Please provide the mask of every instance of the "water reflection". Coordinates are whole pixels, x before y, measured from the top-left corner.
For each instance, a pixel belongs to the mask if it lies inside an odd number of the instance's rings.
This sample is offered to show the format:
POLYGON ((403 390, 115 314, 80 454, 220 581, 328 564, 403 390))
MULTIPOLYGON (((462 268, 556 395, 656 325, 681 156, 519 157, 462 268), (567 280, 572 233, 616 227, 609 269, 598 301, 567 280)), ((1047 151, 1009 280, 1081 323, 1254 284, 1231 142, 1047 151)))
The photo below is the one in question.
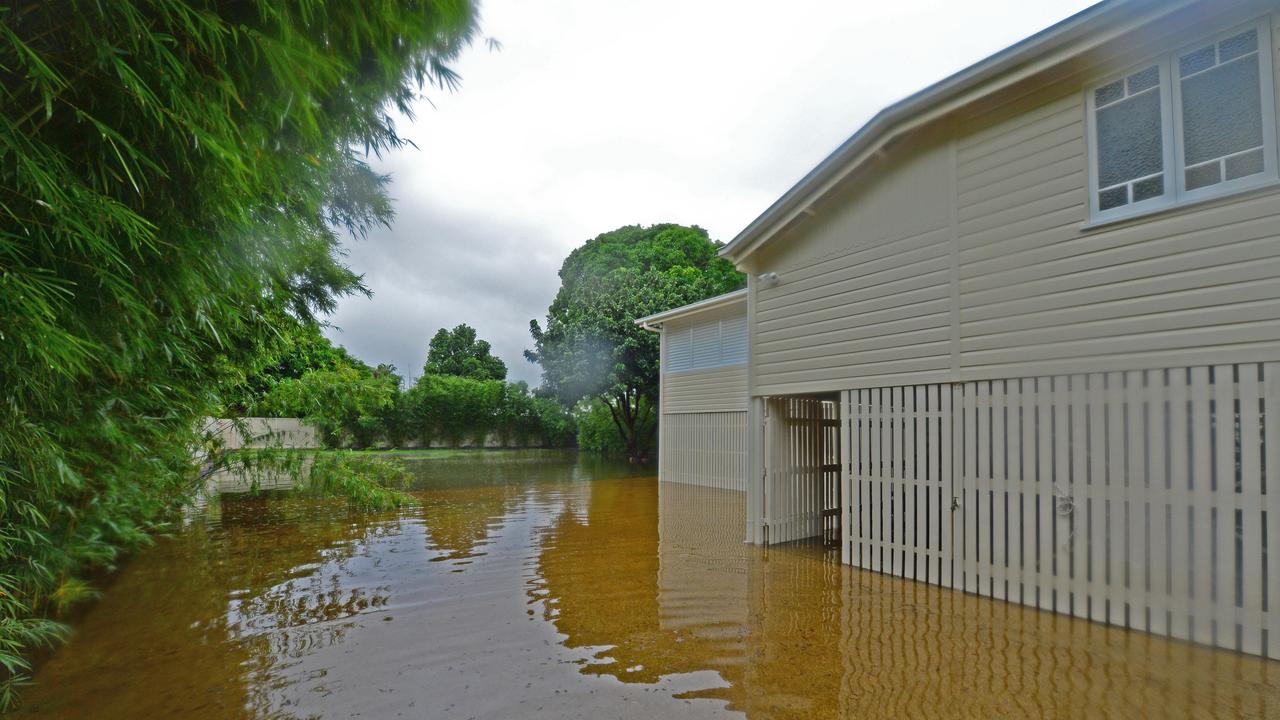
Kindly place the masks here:
POLYGON ((128 565, 79 624, 78 638, 41 669, 25 710, 27 716, 70 718, 540 717, 734 717, 767 718, 926 716, 1269 716, 1280 701, 1274 664, 840 567, 818 547, 794 546, 764 550, 744 545, 741 493, 658 483, 627 468, 556 453, 469 453, 409 462, 422 506, 384 515, 348 511, 343 504, 274 496, 225 501, 173 538, 164 539, 128 565))
POLYGON ((683 697, 723 698, 728 708, 761 718, 946 716, 951 717, 1068 716, 1269 717, 1280 711, 1280 686, 1273 662, 1184 644, 844 567, 816 546, 790 546, 765 550, 742 544, 742 495, 685 485, 662 484, 656 553, 646 550, 645 521, 618 517, 616 507, 626 505, 638 516, 652 511, 651 497, 592 497, 590 523, 558 523, 540 557, 550 601, 560 611, 550 619, 568 636, 565 644, 604 645, 611 661, 584 668, 584 672, 607 673, 625 681, 652 682, 663 675, 715 670, 717 678, 683 697), (658 557, 657 572, 647 558, 658 557))

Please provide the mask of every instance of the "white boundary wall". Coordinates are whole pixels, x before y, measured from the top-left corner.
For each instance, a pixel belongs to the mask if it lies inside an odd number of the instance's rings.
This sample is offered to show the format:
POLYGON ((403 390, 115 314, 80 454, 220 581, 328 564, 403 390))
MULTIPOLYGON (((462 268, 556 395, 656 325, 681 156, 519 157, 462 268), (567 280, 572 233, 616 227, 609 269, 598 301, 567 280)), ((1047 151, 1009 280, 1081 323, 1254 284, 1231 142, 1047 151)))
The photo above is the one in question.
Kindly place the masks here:
POLYGON ((851 390, 842 393, 844 536, 842 559, 856 566, 1117 625, 1280 659, 1280 481, 1280 421, 1267 422, 1267 409, 1280 407, 1280 362, 1219 365, 851 390))

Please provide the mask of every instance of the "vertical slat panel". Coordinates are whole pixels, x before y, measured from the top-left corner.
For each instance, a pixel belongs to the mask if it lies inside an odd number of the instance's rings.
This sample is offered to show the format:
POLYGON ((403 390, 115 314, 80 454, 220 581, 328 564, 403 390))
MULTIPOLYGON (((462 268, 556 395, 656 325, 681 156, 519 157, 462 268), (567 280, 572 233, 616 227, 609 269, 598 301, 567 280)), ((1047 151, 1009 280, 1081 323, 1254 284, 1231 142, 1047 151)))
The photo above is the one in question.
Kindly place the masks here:
POLYGON ((839 454, 841 490, 840 494, 841 524, 841 559, 844 564, 853 563, 851 550, 853 519, 850 502, 853 495, 854 460, 853 455, 855 446, 853 442, 854 422, 853 391, 843 391, 840 396, 840 416, 841 422, 839 439, 840 447, 839 454))
POLYGON ((1054 378, 1043 377, 1036 379, 1037 480, 1036 485, 1036 510, 1038 521, 1038 575, 1040 582, 1036 602, 1041 609, 1054 609, 1054 591, 1057 586, 1055 529, 1056 517, 1054 483, 1055 471, 1054 438, 1054 378))
POLYGON ((977 536, 979 532, 977 491, 975 486, 978 475, 978 462, 977 383, 966 383, 963 387, 964 411, 960 421, 964 435, 963 448, 963 473, 960 483, 961 510, 963 517, 963 543, 959 548, 964 560, 963 588, 969 592, 979 592, 978 571, 979 554, 977 536))
POLYGON ((862 410, 860 414, 860 431, 863 463, 861 468, 859 485, 861 494, 860 507, 860 526, 859 531, 860 545, 860 567, 867 568, 871 567, 871 546, 868 541, 872 537, 871 516, 871 508, 874 502, 871 491, 873 471, 872 443, 871 434, 873 391, 869 389, 861 389, 859 393, 861 400, 862 410))
POLYGON ((1146 406, 1146 443, 1147 479, 1146 490, 1148 502, 1149 529, 1148 536, 1149 560, 1147 564, 1148 586, 1149 630, 1162 634, 1168 633, 1168 561, 1170 548, 1167 520, 1169 505, 1170 475, 1168 469, 1169 391, 1165 381, 1166 371, 1154 370, 1147 373, 1145 394, 1146 406))
POLYGON ((1240 451, 1240 470, 1239 487, 1241 558, 1239 607, 1241 630, 1241 651, 1252 654, 1262 654, 1263 612, 1262 581, 1264 569, 1262 561, 1262 529, 1264 500, 1261 483, 1262 477, 1259 364, 1239 365, 1240 451))
POLYGON ((1020 379, 1011 379, 1004 382, 1004 433, 1006 438, 1004 456, 1005 478, 1004 491, 1006 516, 1006 536, 1004 542, 1006 564, 1007 599, 1014 602, 1025 602, 1022 595, 1021 551, 1022 547, 1022 479, 1021 383, 1020 379))
POLYGON ((1095 621, 1107 621, 1107 547, 1110 528, 1107 522, 1108 499, 1107 494, 1107 414, 1105 376, 1100 373, 1085 377, 1088 386, 1087 425, 1087 468, 1076 467, 1072 477, 1084 490, 1082 501, 1077 503, 1077 512, 1083 512, 1085 519, 1083 533, 1075 544, 1076 561, 1075 570, 1086 575, 1088 616, 1095 621))
POLYGON ((1123 491, 1125 508, 1124 524, 1127 532, 1127 541, 1124 568, 1126 584, 1125 599, 1129 609, 1129 626, 1146 631, 1149 605, 1148 578, 1150 571, 1147 546, 1149 527, 1147 473, 1147 441, 1144 371, 1128 372, 1124 380, 1125 406, 1126 473, 1123 491))
POLYGON ((1276 527, 1280 521, 1280 416, 1280 363, 1270 362, 1263 366, 1263 402, 1267 416, 1263 421, 1264 445, 1265 449, 1263 479, 1265 526, 1263 559, 1266 569, 1265 636, 1266 654, 1273 659, 1280 659, 1280 598, 1280 527, 1276 527))
POLYGON ((956 532, 954 526, 955 510, 953 500, 956 494, 955 479, 955 453, 959 451, 957 445, 958 434, 954 411, 959 385, 939 388, 940 410, 939 447, 941 486, 939 490, 941 523, 942 530, 939 543, 942 551, 941 564, 941 582, 946 587, 955 587, 955 564, 957 555, 956 532))
POLYGON ((1237 429, 1235 379, 1233 365, 1217 365, 1212 368, 1213 385, 1212 416, 1214 451, 1211 521, 1212 552, 1211 571, 1214 643, 1221 647, 1236 648, 1236 596, 1235 524, 1236 434, 1237 429))
POLYGON ((1105 584, 1099 587, 1099 598, 1105 597, 1108 621, 1113 624, 1122 626, 1126 624, 1126 562, 1128 543, 1128 530, 1125 521, 1126 441, 1124 373, 1113 372, 1105 375, 1106 415, 1106 511, 1105 584))
POLYGON ((1020 562, 1021 603, 1038 606, 1037 589, 1045 581, 1038 564, 1037 525, 1038 454, 1037 448, 1036 401, 1036 379, 1023 379, 1019 381, 1021 443, 1019 492, 1021 537, 1020 562))
POLYGON ((1091 406, 1088 387, 1089 377, 1082 375, 1071 375, 1070 380, 1070 441, 1071 447, 1070 464, 1067 470, 1067 495, 1073 500, 1072 527, 1069 544, 1071 601, 1071 613, 1079 617, 1088 617, 1089 580, 1088 576, 1091 540, 1096 536, 1096 526, 1090 515, 1090 487, 1086 481, 1089 461, 1089 449, 1088 419, 1091 406))
POLYGON ((921 388, 921 395, 924 399, 923 406, 929 410, 924 422, 924 454, 926 485, 926 500, 928 520, 924 539, 929 555, 925 579, 932 583, 943 584, 940 553, 950 550, 950 543, 943 544, 943 512, 950 512, 943 506, 945 489, 941 482, 940 451, 941 413, 940 388, 936 384, 921 388))
POLYGON ((879 388, 872 391, 871 414, 871 470, 869 474, 871 481, 871 499, 870 536, 874 543, 871 552, 871 570, 881 571, 882 545, 886 538, 883 535, 883 449, 883 396, 887 391, 879 388))
POLYGON ((890 447, 892 447, 892 461, 888 470, 888 478, 886 485, 890 490, 890 504, 887 509, 890 513, 890 522, 887 527, 890 531, 890 573, 894 575, 903 575, 902 564, 905 555, 899 548, 902 544, 902 492, 904 488, 902 481, 902 464, 904 452, 902 445, 902 424, 905 414, 902 410, 902 387, 895 387, 891 393, 890 426, 890 447))
POLYGON ((917 496, 916 453, 917 420, 916 405, 916 387, 909 386, 904 388, 903 405, 903 504, 904 508, 901 543, 904 547, 904 576, 915 579, 920 578, 917 574, 916 529, 917 496))
POLYGON ((1055 578, 1054 609, 1058 612, 1071 613, 1071 551, 1073 529, 1075 525, 1075 513, 1068 511, 1073 496, 1070 476, 1071 460, 1070 388, 1071 377, 1056 377, 1054 381, 1054 393, 1052 402, 1054 462, 1053 473, 1054 556, 1055 578), (1063 506, 1059 508, 1059 501, 1063 501, 1063 506))
POLYGON ((990 529, 991 595, 998 599, 1006 599, 1007 576, 1006 543, 1007 516, 1006 501, 1008 488, 1006 462, 1004 402, 1004 381, 999 380, 991 382, 990 403, 991 464, 990 473, 990 529))
POLYGON ((1192 499, 1191 506, 1193 522, 1191 534, 1193 544, 1192 557, 1192 608, 1193 626, 1192 639, 1201 643, 1212 643, 1212 565, 1213 561, 1211 528, 1212 514, 1212 434, 1210 410, 1211 388, 1208 367, 1193 367, 1190 378, 1192 441, 1192 499))
POLYGON ((1170 485, 1167 519, 1169 537, 1170 599, 1170 635, 1182 639, 1191 639, 1192 543, 1189 522, 1189 502, 1191 483, 1191 440, 1189 371, 1182 369, 1169 372, 1169 455, 1168 466, 1170 485))

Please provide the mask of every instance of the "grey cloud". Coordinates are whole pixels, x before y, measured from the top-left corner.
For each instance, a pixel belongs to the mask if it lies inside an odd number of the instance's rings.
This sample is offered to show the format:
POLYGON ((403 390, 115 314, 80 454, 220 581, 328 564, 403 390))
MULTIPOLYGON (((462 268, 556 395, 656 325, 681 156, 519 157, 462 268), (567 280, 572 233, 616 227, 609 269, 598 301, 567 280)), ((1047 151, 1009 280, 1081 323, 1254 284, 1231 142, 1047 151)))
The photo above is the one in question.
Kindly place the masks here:
POLYGON ((458 64, 464 82, 457 94, 434 94, 400 130, 417 145, 373 162, 376 170, 392 174, 398 217, 393 227, 350 246, 349 261, 375 293, 374 299, 350 298, 340 303, 330 335, 368 363, 393 362, 408 378, 419 374, 430 335, 440 328, 471 323, 509 365, 511 378, 537 382, 539 370, 524 360, 529 319, 543 315, 558 286, 557 271, 566 253, 589 238, 624 224, 670 222, 702 225, 715 239, 728 240, 880 108, 1091 4, 1091 0, 975 0, 958 4, 924 0, 866 3, 796 0, 783 6, 762 0, 653 0, 642 4, 581 0, 485 0, 484 32, 503 41, 501 52, 473 49, 458 64))

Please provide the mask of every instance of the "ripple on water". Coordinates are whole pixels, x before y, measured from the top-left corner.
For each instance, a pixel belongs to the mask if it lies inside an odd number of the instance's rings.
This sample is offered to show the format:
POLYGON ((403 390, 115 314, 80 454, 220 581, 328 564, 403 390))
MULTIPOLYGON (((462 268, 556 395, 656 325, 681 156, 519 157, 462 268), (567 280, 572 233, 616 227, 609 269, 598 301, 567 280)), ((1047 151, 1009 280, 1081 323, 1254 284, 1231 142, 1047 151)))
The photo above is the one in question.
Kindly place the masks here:
POLYGON ((415 464, 419 508, 365 515, 338 503, 277 497, 225 501, 130 562, 79 624, 77 638, 42 667, 24 715, 67 718, 397 717, 740 717, 765 718, 946 716, 1274 716, 1280 713, 1280 688, 1274 663, 1175 642, 842 567, 814 545, 761 549, 744 545, 741 494, 657 483, 626 469, 555 453, 477 454, 415 464))

